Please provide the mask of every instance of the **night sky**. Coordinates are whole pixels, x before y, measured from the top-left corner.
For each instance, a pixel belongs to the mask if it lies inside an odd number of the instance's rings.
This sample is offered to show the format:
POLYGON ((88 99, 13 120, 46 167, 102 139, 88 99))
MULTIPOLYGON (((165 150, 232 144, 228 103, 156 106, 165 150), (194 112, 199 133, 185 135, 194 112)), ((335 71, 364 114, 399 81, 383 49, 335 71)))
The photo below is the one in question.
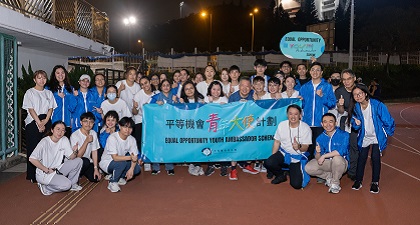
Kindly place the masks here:
MULTIPOLYGON (((178 19, 180 15, 180 10, 179 3, 183 0, 85 0, 100 10, 106 12, 110 20, 110 45, 115 46, 117 51, 122 44, 127 41, 128 29, 124 26, 122 21, 126 17, 133 15, 137 18, 137 23, 132 29, 131 34, 133 40, 138 38, 141 39, 141 33, 146 31, 147 28, 154 25, 162 24, 170 20, 178 19)), ((416 6, 420 6, 420 0, 355 0, 356 17, 358 10, 369 7, 392 6, 400 6, 405 7, 416 6)), ((222 4, 223 2, 228 3, 232 2, 239 3, 240 0, 184 0, 183 13, 184 18, 192 13, 197 13, 209 6, 222 4)), ((244 5, 256 6, 261 8, 268 7, 270 0, 242 0, 244 5)), ((147 42, 144 47, 147 48, 147 42)))

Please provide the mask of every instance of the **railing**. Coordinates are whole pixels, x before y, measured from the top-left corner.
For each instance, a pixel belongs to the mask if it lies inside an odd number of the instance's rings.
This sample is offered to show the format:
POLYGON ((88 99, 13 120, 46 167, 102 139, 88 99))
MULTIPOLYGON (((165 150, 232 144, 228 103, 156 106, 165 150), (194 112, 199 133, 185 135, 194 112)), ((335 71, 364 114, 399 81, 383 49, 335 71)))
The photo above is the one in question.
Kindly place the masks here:
POLYGON ((34 18, 44 21, 53 25, 88 38, 105 44, 109 44, 109 20, 105 12, 100 11, 88 3, 82 0, 0 0, 0 6, 9 8, 34 18))

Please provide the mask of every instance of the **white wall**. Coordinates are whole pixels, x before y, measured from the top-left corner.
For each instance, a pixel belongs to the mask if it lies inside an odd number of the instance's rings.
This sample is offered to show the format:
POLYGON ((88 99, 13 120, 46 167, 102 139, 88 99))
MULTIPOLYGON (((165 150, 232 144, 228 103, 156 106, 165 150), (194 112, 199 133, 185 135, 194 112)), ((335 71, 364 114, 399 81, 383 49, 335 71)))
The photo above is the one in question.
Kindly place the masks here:
POLYGON ((33 71, 40 70, 44 70, 49 75, 51 74, 52 70, 55 65, 63 65, 66 69, 68 65, 68 57, 63 55, 59 55, 55 54, 22 47, 18 47, 18 74, 20 78, 22 75, 22 64, 27 71, 30 60, 33 71))

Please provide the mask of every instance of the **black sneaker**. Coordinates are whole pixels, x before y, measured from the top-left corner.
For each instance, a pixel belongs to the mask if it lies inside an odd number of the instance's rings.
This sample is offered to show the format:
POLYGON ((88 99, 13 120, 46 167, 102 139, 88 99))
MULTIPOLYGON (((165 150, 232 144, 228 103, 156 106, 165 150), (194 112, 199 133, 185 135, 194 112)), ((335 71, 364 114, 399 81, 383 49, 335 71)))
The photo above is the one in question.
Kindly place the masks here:
POLYGON ((176 175, 175 174, 174 170, 167 170, 167 175, 172 176, 176 175))
POLYGON ((360 190, 358 189, 362 188, 362 182, 360 181, 355 181, 352 187, 353 190, 360 190))
POLYGON ((227 168, 226 166, 223 166, 221 167, 220 176, 224 176, 223 177, 228 175, 227 168))
POLYGON ((271 182, 271 184, 279 184, 283 182, 287 181, 287 177, 285 176, 276 176, 271 182))
POLYGON ((379 192, 379 186, 378 182, 372 182, 371 185, 370 192, 374 194, 378 194, 379 192))
POLYGON ((267 170, 267 176, 266 174, 267 179, 272 179, 274 176, 275 175, 271 172, 267 170))
POLYGON ((214 167, 216 169, 220 169, 221 167, 221 165, 219 164, 215 164, 214 167))
POLYGON ((152 170, 151 174, 154 175, 158 175, 160 172, 161 171, 153 170, 152 170))
POLYGON ((208 166, 204 174, 207 176, 211 176, 215 171, 215 170, 214 166, 208 166))

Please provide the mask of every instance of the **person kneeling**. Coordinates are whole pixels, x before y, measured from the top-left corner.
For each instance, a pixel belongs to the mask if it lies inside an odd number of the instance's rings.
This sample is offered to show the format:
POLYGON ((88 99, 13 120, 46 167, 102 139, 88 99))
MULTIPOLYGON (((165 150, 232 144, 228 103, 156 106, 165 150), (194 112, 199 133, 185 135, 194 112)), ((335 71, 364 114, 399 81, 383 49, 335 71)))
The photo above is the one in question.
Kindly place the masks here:
POLYGON ((51 195, 52 193, 66 191, 70 189, 72 191, 79 191, 83 188, 77 184, 78 182, 80 172, 83 164, 82 159, 76 157, 77 152, 75 147, 72 148, 67 137, 64 136, 66 129, 65 123, 61 121, 57 121, 52 124, 50 134, 42 139, 38 144, 30 156, 29 160, 36 168, 36 179, 40 190, 43 195, 51 195), (63 163, 63 158, 65 159, 63 163))
POLYGON ((131 179, 136 175, 140 174, 140 167, 137 162, 138 158, 138 150, 135 138, 131 135, 134 126, 134 122, 131 118, 123 117, 119 122, 120 130, 111 134, 107 140, 103 155, 99 164, 100 168, 111 175, 108 186, 108 189, 112 192, 116 192, 121 191, 119 185, 125 185, 127 181, 131 179))
POLYGON ((329 188, 328 192, 336 194, 340 192, 341 189, 340 184, 340 179, 347 169, 348 163, 347 159, 348 155, 349 141, 349 133, 337 128, 336 125, 336 117, 331 113, 326 113, 322 118, 322 127, 324 128, 324 132, 316 138, 315 158, 308 163, 305 168, 306 172, 309 174, 326 180, 326 184, 329 188))
POLYGON ((287 114, 288 120, 280 122, 276 131, 274 138, 274 143, 272 149, 272 155, 263 163, 267 170, 267 178, 272 178, 271 174, 277 176, 270 182, 273 184, 278 184, 287 181, 285 168, 289 167, 290 184, 293 188, 298 189, 305 187, 308 183, 310 178, 304 169, 305 165, 308 160, 306 154, 307 149, 312 142, 312 133, 310 127, 305 123, 301 121, 302 114, 302 109, 297 105, 290 105, 287 109, 287 114))

